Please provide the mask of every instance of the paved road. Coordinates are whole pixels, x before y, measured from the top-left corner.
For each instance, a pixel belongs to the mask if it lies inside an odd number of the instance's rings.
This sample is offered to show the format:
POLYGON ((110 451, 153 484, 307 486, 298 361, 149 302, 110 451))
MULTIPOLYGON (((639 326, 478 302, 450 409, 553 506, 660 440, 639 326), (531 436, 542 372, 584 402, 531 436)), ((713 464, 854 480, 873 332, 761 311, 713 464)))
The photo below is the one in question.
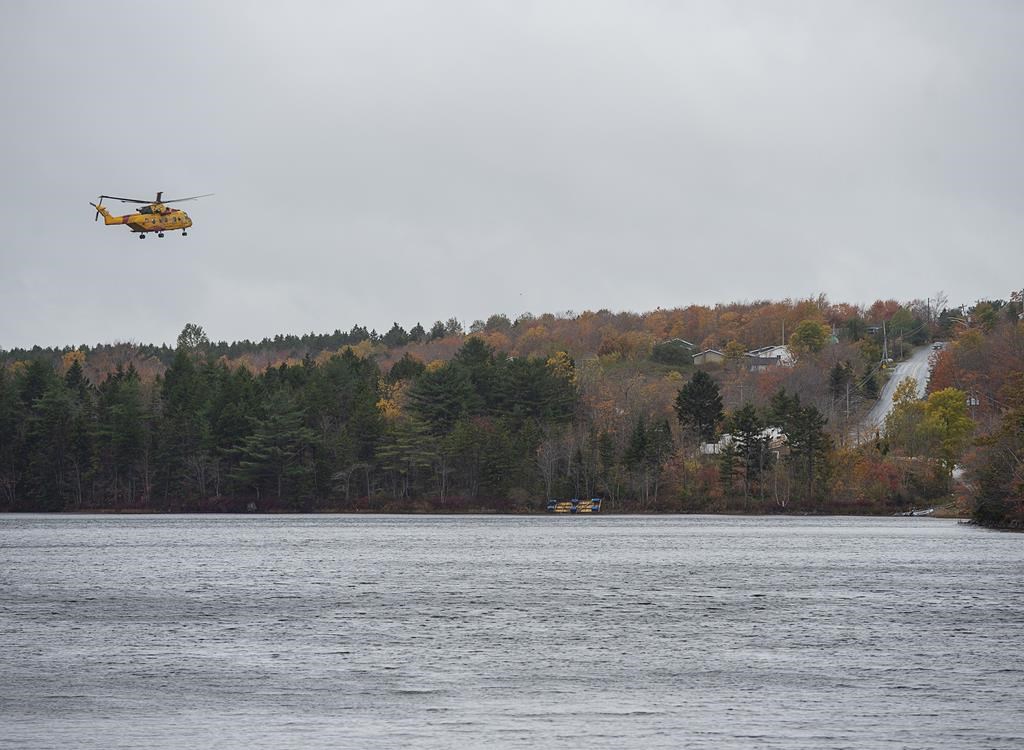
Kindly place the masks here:
POLYGON ((933 351, 931 345, 921 347, 906 360, 895 365, 892 375, 882 390, 877 401, 860 426, 859 433, 852 437, 856 442, 870 439, 883 428, 885 418, 893 406, 893 395, 899 383, 906 377, 912 377, 917 380, 918 394, 920 398, 924 398, 929 375, 929 359, 933 351))

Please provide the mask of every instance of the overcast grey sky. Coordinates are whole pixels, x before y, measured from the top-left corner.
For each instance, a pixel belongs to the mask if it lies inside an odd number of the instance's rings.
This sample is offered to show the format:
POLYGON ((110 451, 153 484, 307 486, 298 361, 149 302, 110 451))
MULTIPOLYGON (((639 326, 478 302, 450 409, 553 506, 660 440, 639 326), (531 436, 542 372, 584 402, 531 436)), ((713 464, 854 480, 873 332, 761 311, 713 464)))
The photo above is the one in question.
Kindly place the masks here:
POLYGON ((217 340, 366 326, 386 330, 396 320, 408 328, 418 321, 604 308, 628 310, 826 293, 836 301, 922 298, 943 289, 954 303, 1007 294, 1022 285, 1024 222, 1024 2, 818 2, 248 2, 96 3, 0 2, 0 218, 0 348, 120 341, 172 342, 186 321, 198 322, 217 340), (101 193, 149 197, 161 189, 167 197, 215 192, 215 197, 183 205, 196 223, 189 235, 139 240, 126 229, 94 223, 89 201, 101 193))

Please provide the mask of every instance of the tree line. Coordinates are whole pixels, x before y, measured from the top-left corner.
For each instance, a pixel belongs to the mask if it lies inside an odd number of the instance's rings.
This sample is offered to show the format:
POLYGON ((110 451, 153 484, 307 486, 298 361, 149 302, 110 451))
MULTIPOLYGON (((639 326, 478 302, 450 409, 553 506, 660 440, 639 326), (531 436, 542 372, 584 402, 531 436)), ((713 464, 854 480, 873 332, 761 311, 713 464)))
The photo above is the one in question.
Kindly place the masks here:
POLYGON ((351 348, 320 362, 311 359, 254 372, 211 359, 203 330, 189 325, 181 334, 173 361, 163 375, 146 382, 132 366, 117 368, 97 385, 88 381, 77 358, 62 372, 41 360, 0 370, 0 499, 8 510, 378 510, 450 510, 535 511, 553 497, 605 497, 611 510, 830 509, 834 450, 823 413, 781 388, 763 410, 748 403, 727 415, 716 379, 701 370, 674 391, 673 418, 656 413, 644 398, 608 397, 609 380, 593 367, 579 368, 569 355, 518 358, 496 351, 480 337, 469 336, 450 361, 425 364, 406 354, 384 373, 372 359, 357 356, 351 348), (724 430, 731 435, 719 454, 701 453, 724 430), (770 426, 786 439, 782 450, 767 437, 770 426))
MULTIPOLYGON (((539 325, 498 316, 474 323, 467 337, 454 320, 384 353, 361 342, 256 369, 225 357, 197 325, 186 325, 165 369, 141 372, 130 358, 99 375, 82 350, 0 364, 0 508, 11 510, 321 510, 536 511, 552 498, 601 496, 611 511, 894 512, 949 496, 952 470, 965 452, 970 467, 979 455, 1003 455, 1003 468, 971 486, 1014 488, 1012 427, 995 428, 997 398, 962 420, 960 389, 988 377, 990 393, 1003 392, 983 363, 998 360, 1013 366, 1016 303, 979 303, 959 317, 943 310, 930 329, 910 327, 906 338, 946 334, 954 343, 935 360, 935 392, 923 403, 904 394, 883 434, 850 439, 859 411, 868 408, 886 368, 877 339, 868 331, 835 329, 822 312, 790 327, 789 345, 797 360, 788 367, 748 368, 740 346, 726 346, 724 364, 697 370, 674 340, 638 359, 622 354, 634 343, 627 333, 596 329, 606 351, 580 359, 549 345, 537 356, 494 345, 520 327, 519 342, 539 325), (450 353, 441 359, 415 356, 428 351, 450 353), (974 441, 979 434, 991 437, 989 446, 974 441)), ((916 320, 905 307, 878 310, 888 316, 886 334, 916 320)), ((598 317, 564 320, 584 329, 598 317)), ((652 326, 659 312, 638 317, 652 326)), ((669 312, 683 321, 690 309, 669 312)))
POLYGON ((132 367, 118 368, 97 385, 88 382, 77 359, 61 374, 40 359, 18 369, 0 368, 0 489, 3 506, 15 510, 122 509, 198 510, 235 509, 253 503, 262 508, 314 510, 326 507, 357 509, 381 500, 399 502, 428 497, 442 507, 454 496, 464 503, 505 498, 514 485, 534 491, 534 453, 542 431, 572 419, 576 405, 571 360, 499 357, 478 339, 468 339, 452 361, 430 368, 408 357, 383 374, 374 362, 347 350, 319 364, 308 358, 298 366, 284 364, 255 375, 244 367, 232 368, 207 356, 206 343, 194 328, 184 330, 170 368, 153 382, 145 382, 132 367), (400 413, 395 405, 400 393, 406 407, 400 413))

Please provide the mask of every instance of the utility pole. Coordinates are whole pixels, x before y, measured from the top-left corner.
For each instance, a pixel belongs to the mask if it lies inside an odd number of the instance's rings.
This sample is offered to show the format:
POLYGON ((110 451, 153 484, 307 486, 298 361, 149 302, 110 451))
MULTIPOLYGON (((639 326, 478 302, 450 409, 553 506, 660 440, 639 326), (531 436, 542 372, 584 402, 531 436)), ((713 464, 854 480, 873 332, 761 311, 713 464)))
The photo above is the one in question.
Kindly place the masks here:
POLYGON ((883 348, 882 359, 884 363, 888 359, 887 342, 887 337, 885 321, 883 319, 882 323, 883 331, 883 348))

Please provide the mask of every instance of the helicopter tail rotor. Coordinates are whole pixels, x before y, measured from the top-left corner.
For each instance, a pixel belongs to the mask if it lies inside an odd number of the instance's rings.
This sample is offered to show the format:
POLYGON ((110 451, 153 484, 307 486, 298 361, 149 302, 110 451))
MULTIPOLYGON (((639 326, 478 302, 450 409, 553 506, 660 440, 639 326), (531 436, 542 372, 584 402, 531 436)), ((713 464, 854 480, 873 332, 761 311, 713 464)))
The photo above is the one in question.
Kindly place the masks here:
POLYGON ((98 199, 98 203, 90 203, 96 210, 94 221, 97 221, 102 214, 105 224, 119 224, 123 223, 123 217, 115 217, 111 215, 107 209, 102 203, 102 199, 110 196, 102 196, 98 199))

